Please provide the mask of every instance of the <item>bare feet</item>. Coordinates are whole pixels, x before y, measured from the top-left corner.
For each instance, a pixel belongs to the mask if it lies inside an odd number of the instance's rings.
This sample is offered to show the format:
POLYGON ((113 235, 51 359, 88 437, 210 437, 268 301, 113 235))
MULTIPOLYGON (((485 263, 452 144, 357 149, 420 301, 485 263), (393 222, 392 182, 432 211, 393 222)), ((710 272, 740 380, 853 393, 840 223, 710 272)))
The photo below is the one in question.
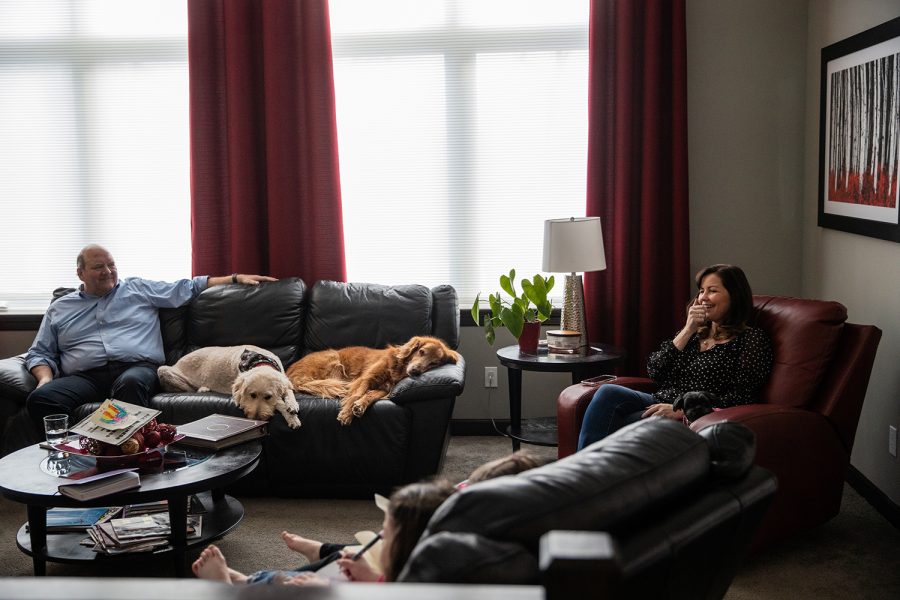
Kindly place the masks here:
POLYGON ((231 584, 232 580, 224 556, 218 547, 211 544, 201 552, 200 556, 192 565, 192 570, 196 576, 203 579, 231 584))
POLYGON ((299 535, 283 531, 281 536, 288 548, 303 555, 310 563, 320 560, 320 550, 322 546, 322 542, 305 538, 299 535))

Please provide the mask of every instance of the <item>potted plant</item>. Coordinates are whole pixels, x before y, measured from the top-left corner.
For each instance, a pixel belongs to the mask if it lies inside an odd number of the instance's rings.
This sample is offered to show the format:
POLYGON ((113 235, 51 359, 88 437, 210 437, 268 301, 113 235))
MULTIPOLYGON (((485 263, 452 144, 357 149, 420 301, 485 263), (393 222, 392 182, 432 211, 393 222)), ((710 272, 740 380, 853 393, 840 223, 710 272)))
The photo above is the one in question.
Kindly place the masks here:
MULTIPOLYGON (((500 275, 500 287, 510 298, 503 297, 499 292, 488 295, 488 307, 490 312, 484 322, 485 337, 488 343, 493 345, 495 338, 495 329, 504 325, 519 342, 520 350, 536 354, 541 322, 549 319, 553 306, 547 297, 555 282, 554 277, 544 278, 538 273, 531 279, 523 278, 520 283, 522 294, 517 293, 515 285, 516 270, 512 268, 508 275, 500 275)), ((480 320, 480 292, 476 297, 472 310, 472 316, 477 325, 480 320)))

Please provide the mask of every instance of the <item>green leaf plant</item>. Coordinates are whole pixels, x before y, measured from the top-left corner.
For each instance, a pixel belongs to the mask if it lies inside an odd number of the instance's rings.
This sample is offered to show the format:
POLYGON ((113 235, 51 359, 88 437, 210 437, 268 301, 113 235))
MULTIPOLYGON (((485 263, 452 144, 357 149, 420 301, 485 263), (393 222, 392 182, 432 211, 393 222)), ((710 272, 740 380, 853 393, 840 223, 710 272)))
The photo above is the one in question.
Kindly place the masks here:
MULTIPOLYGON (((486 316, 484 324, 485 338, 490 345, 494 345, 496 328, 505 326, 516 339, 521 337, 525 322, 543 322, 549 318, 553 307, 547 296, 555 283, 554 277, 544 278, 538 273, 530 280, 524 277, 520 283, 522 293, 518 294, 515 287, 516 270, 512 269, 509 274, 500 276, 500 287, 510 298, 503 297, 500 292, 488 294, 487 302, 490 313, 486 316)), ((479 292, 472 307, 472 317, 476 324, 480 322, 480 294, 479 292)))

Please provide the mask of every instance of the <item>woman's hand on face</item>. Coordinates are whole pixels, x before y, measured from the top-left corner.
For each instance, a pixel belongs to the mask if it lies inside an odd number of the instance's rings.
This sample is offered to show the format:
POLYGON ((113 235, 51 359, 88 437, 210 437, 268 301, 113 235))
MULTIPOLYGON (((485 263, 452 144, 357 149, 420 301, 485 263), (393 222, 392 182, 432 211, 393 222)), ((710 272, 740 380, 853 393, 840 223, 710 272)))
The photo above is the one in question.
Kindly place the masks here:
POLYGON ((642 415, 642 418, 646 418, 654 416, 669 418, 675 420, 682 420, 683 416, 683 411, 679 410, 677 411, 673 410, 672 405, 667 403, 652 404, 642 415))
POLYGON ((342 551, 342 557, 336 561, 341 571, 350 581, 366 581, 370 582, 377 581, 380 575, 373 570, 365 559, 361 558, 354 561, 350 552, 346 551, 342 551))
POLYGON ((707 319, 707 311, 706 307, 699 303, 699 299, 695 298, 688 308, 685 329, 691 333, 695 333, 698 329, 706 323, 707 319))

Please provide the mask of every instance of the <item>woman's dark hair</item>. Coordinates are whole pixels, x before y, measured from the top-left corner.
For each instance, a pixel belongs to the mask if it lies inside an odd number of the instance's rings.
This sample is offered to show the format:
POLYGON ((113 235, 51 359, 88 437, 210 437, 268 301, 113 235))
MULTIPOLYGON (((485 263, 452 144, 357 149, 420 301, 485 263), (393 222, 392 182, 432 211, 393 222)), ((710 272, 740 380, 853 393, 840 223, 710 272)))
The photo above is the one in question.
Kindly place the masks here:
POLYGON ((389 499, 388 511, 394 526, 394 537, 387 546, 388 557, 385 574, 385 581, 395 581, 419 540, 434 512, 457 489, 447 480, 436 479, 406 485, 393 492, 389 499))
POLYGON ((527 450, 519 450, 511 454, 489 462, 484 464, 473 470, 466 482, 469 485, 479 482, 507 475, 512 475, 541 466, 544 462, 535 454, 527 450))
MULTIPOLYGON (((727 264, 716 264, 706 267, 697 273, 695 280, 698 290, 701 286, 703 279, 710 274, 715 274, 720 278, 730 297, 730 308, 721 325, 724 330, 729 336, 744 329, 750 317, 753 304, 751 287, 742 269, 738 266, 727 264)), ((702 332, 700 337, 706 337, 702 332)))

